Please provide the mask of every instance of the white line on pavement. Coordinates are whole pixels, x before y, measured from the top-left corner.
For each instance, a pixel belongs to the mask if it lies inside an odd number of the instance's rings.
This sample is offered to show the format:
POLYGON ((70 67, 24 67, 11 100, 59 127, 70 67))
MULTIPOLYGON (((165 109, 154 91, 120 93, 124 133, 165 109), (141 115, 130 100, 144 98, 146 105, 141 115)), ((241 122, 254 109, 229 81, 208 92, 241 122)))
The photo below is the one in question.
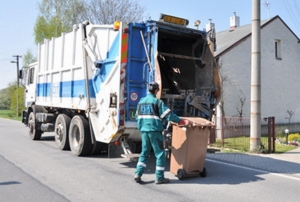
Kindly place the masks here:
POLYGON ((263 170, 252 168, 247 167, 243 166, 230 163, 222 162, 219 161, 206 158, 206 161, 208 161, 221 164, 230 166, 240 168, 249 170, 263 173, 268 174, 270 174, 278 176, 292 179, 300 181, 300 178, 295 177, 286 175, 287 174, 283 174, 275 173, 263 170))

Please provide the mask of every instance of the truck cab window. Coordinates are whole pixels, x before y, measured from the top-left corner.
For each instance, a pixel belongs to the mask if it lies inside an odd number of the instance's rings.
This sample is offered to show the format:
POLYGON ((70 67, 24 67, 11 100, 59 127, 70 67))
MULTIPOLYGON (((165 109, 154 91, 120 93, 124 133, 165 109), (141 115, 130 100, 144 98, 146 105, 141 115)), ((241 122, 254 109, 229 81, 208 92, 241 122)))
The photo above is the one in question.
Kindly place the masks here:
POLYGON ((34 81, 34 68, 30 68, 29 71, 28 84, 32 84, 34 81))

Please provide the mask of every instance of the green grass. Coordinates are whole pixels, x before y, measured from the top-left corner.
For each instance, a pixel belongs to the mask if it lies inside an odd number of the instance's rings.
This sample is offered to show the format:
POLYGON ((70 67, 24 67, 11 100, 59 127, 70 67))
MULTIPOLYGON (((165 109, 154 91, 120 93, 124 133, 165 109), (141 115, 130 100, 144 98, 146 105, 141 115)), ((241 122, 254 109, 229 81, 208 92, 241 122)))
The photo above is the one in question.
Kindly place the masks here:
POLYGON ((292 150, 296 148, 296 146, 283 144, 276 144, 275 147, 275 153, 282 153, 292 150))
POLYGON ((0 110, 0 117, 3 118, 7 118, 9 119, 21 121, 22 119, 22 117, 21 116, 17 117, 17 116, 13 111, 9 110, 0 110))
MULTIPOLYGON (((227 152, 232 152, 236 151, 241 152, 249 152, 250 146, 250 138, 248 137, 243 136, 243 137, 228 138, 224 139, 224 147, 222 147, 222 143, 221 140, 217 140, 217 142, 213 144, 210 145, 213 147, 217 147, 222 149, 227 152)), ((275 153, 283 153, 291 150, 296 148, 296 146, 283 144, 279 144, 275 143, 275 153)), ((264 147, 260 147, 257 152, 263 152, 268 150, 267 146, 268 140, 268 138, 266 137, 261 137, 261 142, 264 147)))

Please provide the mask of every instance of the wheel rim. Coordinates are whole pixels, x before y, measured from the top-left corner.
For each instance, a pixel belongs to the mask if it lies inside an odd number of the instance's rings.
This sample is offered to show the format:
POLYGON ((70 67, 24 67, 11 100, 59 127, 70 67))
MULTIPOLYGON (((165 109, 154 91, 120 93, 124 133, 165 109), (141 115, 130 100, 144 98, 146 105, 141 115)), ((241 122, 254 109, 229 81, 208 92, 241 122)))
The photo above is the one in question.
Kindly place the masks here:
POLYGON ((28 126, 29 128, 29 132, 31 136, 34 132, 35 125, 34 121, 35 123, 34 118, 32 115, 32 113, 29 118, 28 126))
POLYGON ((63 138, 63 130, 64 128, 62 123, 60 123, 57 125, 56 132, 56 136, 58 141, 61 142, 63 138))

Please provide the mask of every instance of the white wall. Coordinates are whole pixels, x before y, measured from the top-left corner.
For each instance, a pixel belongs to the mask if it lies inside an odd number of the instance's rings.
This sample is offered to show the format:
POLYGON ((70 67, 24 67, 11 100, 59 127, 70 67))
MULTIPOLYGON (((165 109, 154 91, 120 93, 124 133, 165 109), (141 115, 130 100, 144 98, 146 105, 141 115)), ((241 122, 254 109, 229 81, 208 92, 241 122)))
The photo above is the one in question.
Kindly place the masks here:
MULTIPOLYGON (((300 44, 290 30, 284 25, 280 19, 276 19, 267 25, 261 30, 261 103, 261 118, 275 116, 276 123, 288 123, 288 115, 287 110, 291 110, 295 113, 290 122, 300 122, 300 44), (281 46, 282 60, 275 59, 275 39, 281 40, 281 46)), ((225 116, 239 116, 238 112, 236 108, 240 106, 239 98, 246 98, 245 104, 243 110, 244 112, 243 117, 250 117, 251 69, 251 38, 250 36, 237 46, 222 55, 219 61, 222 77, 224 79, 223 86, 224 91, 223 94, 225 105, 225 116)))

